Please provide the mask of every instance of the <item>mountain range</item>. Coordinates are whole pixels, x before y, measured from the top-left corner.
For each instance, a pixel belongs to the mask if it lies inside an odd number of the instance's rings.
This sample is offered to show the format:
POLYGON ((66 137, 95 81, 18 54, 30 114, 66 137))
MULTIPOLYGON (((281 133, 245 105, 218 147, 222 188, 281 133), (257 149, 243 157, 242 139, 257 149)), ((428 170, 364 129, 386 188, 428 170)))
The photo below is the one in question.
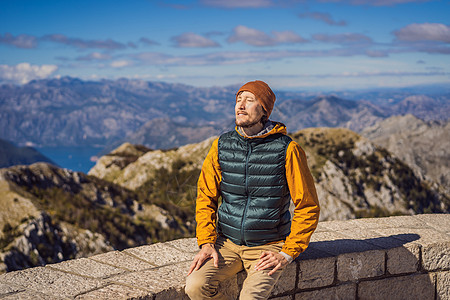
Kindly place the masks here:
MULTIPOLYGON (((56 262, 77 257, 83 257, 103 252, 178 238, 193 236, 195 228, 195 208, 196 186, 202 163, 215 137, 200 142, 169 150, 153 150, 141 145, 125 143, 99 159, 88 175, 43 163, 0 169, 0 204, 3 208, 0 213, 0 266, 3 271, 9 271, 56 262)), ((321 220, 342 220, 354 218, 425 213, 450 213, 450 198, 438 185, 416 174, 414 170, 392 153, 349 129, 339 128, 309 128, 294 133, 290 136, 301 145, 307 154, 309 166, 313 175, 321 205, 321 220)))
MULTIPOLYGON (((21 86, 6 84, 0 86, 0 138, 11 141, 19 145, 32 144, 39 146, 99 146, 106 147, 110 150, 125 141, 136 141, 154 149, 178 147, 187 142, 198 142, 210 136, 232 128, 234 116, 234 94, 238 86, 200 88, 185 85, 124 79, 93 81, 84 81, 75 78, 66 77, 58 79, 37 80, 21 86), (172 135, 169 139, 160 139, 167 134, 172 135), (148 133, 149 129, 156 131, 161 128, 160 132, 148 133), (178 133, 171 133, 175 127, 178 133), (192 131, 197 132, 194 138, 192 131)), ((290 133, 304 128, 326 126, 348 128, 357 132, 393 115, 412 114, 425 120, 447 120, 450 110, 450 93, 444 89, 442 93, 422 95, 407 91, 382 94, 384 101, 375 93, 341 93, 339 97, 332 94, 276 91, 277 103, 271 119, 287 124, 290 133)))

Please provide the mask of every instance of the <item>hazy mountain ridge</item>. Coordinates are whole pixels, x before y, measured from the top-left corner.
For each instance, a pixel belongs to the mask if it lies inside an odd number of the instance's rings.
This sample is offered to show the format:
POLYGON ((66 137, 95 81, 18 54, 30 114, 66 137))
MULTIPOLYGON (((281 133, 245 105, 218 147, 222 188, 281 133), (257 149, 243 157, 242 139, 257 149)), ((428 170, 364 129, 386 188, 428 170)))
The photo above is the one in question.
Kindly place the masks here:
MULTIPOLYGON (((70 146, 97 145, 103 146, 114 145, 129 138, 131 142, 137 141, 151 148, 172 148, 186 143, 199 142, 224 128, 231 129, 234 112, 234 94, 238 86, 199 88, 186 85, 123 79, 116 80, 84 81, 73 78, 66 77, 59 79, 33 81, 22 86, 0 85, 0 138, 11 140, 18 144, 29 142, 39 145, 51 146, 60 145, 70 146), (173 135, 172 145, 156 136, 146 135, 145 131, 153 124, 159 119, 160 126, 176 128, 177 134, 173 135), (203 132, 196 138, 192 138, 193 127, 203 132)), ((450 115, 450 94, 422 95, 409 92, 392 92, 394 99, 384 101, 374 94, 340 93, 348 98, 343 99, 336 96, 301 92, 276 91, 277 102, 271 119, 287 124, 289 132, 295 132, 303 128, 326 126, 349 128, 358 132, 364 128, 395 114, 411 113, 426 120, 445 119, 450 115)))
POLYGON ((368 138, 375 143, 385 148, 408 164, 413 169, 419 174, 428 178, 438 183, 449 192, 450 180, 450 121, 424 121, 412 115, 405 115, 392 117, 363 130, 362 135, 368 138))
POLYGON ((22 164, 31 164, 37 162, 45 162, 49 163, 54 164, 50 159, 42 154, 37 150, 31 147, 18 147, 11 143, 7 141, 0 139, 0 168, 8 167, 10 166, 22 164))

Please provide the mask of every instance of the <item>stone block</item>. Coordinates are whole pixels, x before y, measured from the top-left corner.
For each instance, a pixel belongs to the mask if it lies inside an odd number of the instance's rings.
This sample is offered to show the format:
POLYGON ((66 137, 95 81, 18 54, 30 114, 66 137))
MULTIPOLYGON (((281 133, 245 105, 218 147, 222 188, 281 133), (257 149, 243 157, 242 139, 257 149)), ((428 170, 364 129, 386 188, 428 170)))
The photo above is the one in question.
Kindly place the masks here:
POLYGON ((440 242, 422 247, 422 264, 424 269, 428 271, 443 270, 450 270, 450 240, 449 240, 445 242, 440 242))
POLYGON ((23 288, 28 292, 33 291, 44 293, 50 297, 61 297, 72 298, 78 295, 102 286, 102 282, 99 280, 87 278, 59 271, 45 267, 38 267, 29 269, 7 273, 0 276, 0 280, 1 284, 19 286, 23 288))
POLYGON ((418 219, 411 218, 411 216, 393 216, 395 217, 371 218, 364 218, 353 220, 352 221, 356 226, 365 229, 372 229, 393 228, 425 228, 428 226, 424 222, 418 219))
POLYGON ((295 296, 295 300, 314 299, 321 299, 326 300, 324 299, 343 300, 356 300, 356 284, 352 283, 348 283, 350 284, 345 284, 327 288, 325 288, 313 291, 304 292, 296 293, 295 296))
POLYGON ((113 284, 125 285, 136 288, 143 289, 161 297, 164 295, 172 295, 176 293, 178 295, 171 299, 181 299, 184 294, 184 285, 185 287, 187 273, 191 262, 185 262, 181 263, 165 266, 148 270, 116 275, 106 280, 108 283, 113 284))
POLYGON ((450 271, 446 271, 444 272, 438 272, 437 275, 437 283, 436 281, 437 289, 437 299, 442 300, 446 300, 450 299, 450 271))
POLYGON ((308 247, 305 251, 301 253, 299 257, 297 257, 296 261, 305 260, 315 259, 319 258, 332 257, 333 255, 322 250, 323 248, 320 243, 322 242, 311 242, 308 247))
POLYGON ((41 293, 34 291, 25 291, 21 292, 7 295, 0 297, 3 300, 5 299, 10 300, 18 300, 16 299, 25 300, 60 300, 65 299, 60 297, 59 297, 41 293))
POLYGON ((345 253, 360 252, 364 251, 373 250, 374 246, 368 243, 362 242, 364 241, 355 240, 334 232, 320 232, 312 235, 311 241, 315 242, 313 246, 323 252, 328 253, 333 256, 345 253))
POLYGON ((381 250, 374 250, 370 251, 356 253, 352 253, 339 255, 337 259, 337 279, 342 282, 349 281, 353 281, 365 278, 369 278, 384 275, 385 271, 385 251, 381 250))
POLYGON ((20 292, 20 291, 24 291, 24 288, 17 286, 15 286, 11 284, 4 284, 0 283, 0 298, 2 298, 2 294, 3 295, 20 292))
POLYGON ((400 240, 396 239, 392 237, 388 237, 369 229, 364 229, 356 227, 351 230, 341 231, 336 231, 336 233, 341 234, 346 237, 373 245, 371 250, 382 249, 387 249, 402 245, 404 242, 400 240))
POLYGON ((417 271, 419 267, 420 259, 420 249, 419 245, 415 244, 411 244, 405 246, 393 248, 387 250, 387 272, 390 274, 394 274, 413 273, 417 271))
POLYGON ((377 232, 385 236, 390 236, 403 241, 404 244, 413 243, 423 245, 427 245, 437 243, 435 242, 449 241, 450 237, 447 235, 430 228, 388 228, 386 229, 380 229, 374 230, 377 232))
POLYGON ((413 218, 418 219, 425 223, 428 226, 438 231, 449 233, 450 231, 450 214, 421 214, 413 216, 413 218))
POLYGON ((333 284, 335 276, 335 271, 336 257, 327 257, 329 258, 324 258, 309 260, 303 260, 299 261, 299 274, 297 286, 298 289, 302 289, 322 287, 327 286, 333 284))
POLYGON ((124 270, 131 271, 139 271, 155 267, 153 265, 148 263, 133 256, 129 255, 126 252, 112 251, 106 253, 93 256, 89 257, 89 259, 102 263, 111 265, 124 270))
POLYGON ((379 280, 361 282, 358 287, 358 299, 365 300, 369 300, 390 299, 394 300, 399 299, 406 299, 411 300, 415 299, 419 300, 428 299, 435 299, 434 297, 435 291, 433 279, 429 274, 418 274, 416 275, 410 275, 397 277, 387 278, 379 280))
POLYGON ((122 285, 112 284, 89 292, 78 296, 74 298, 77 300, 98 299, 98 300, 121 299, 152 299, 153 295, 150 292, 143 290, 122 285))
POLYGON ((181 262, 192 261, 194 254, 192 253, 183 252, 165 244, 164 242, 155 244, 137 247, 124 250, 125 253, 130 254, 136 257, 156 266, 162 266, 175 263, 181 262))
POLYGON ((185 252, 198 253, 199 249, 196 238, 182 238, 184 239, 179 239, 167 242, 165 242, 165 244, 173 247, 178 250, 185 252))
POLYGON ((68 272, 82 276, 94 278, 103 278, 108 277, 112 275, 119 274, 126 271, 106 264, 101 263, 85 258, 79 258, 81 259, 70 260, 55 264, 48 265, 47 267, 50 268, 63 271, 68 272))
POLYGON ((297 270, 297 263, 293 262, 285 267, 285 269, 277 282, 274 287, 271 294, 276 295, 284 293, 289 291, 293 291, 295 289, 297 270))

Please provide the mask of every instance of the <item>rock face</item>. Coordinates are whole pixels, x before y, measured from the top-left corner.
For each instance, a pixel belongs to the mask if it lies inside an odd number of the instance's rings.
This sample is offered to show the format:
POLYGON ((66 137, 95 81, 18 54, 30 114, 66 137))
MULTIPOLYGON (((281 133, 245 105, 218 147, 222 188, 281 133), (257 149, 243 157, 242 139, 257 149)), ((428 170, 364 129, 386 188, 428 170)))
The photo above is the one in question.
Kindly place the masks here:
POLYGON ((418 173, 438 183, 445 188, 448 194, 450 191, 450 151, 450 122, 446 121, 436 122, 426 122, 412 115, 392 117, 364 130, 361 134, 375 143, 387 149, 405 162, 418 173))
POLYGON ((316 181, 316 186, 321 206, 321 220, 349 219, 357 217, 375 217, 402 214, 411 214, 429 212, 449 212, 450 205, 448 196, 435 188, 430 188, 430 183, 423 180, 414 173, 408 166, 395 156, 383 148, 376 146, 368 140, 349 130, 336 128, 312 128, 299 131, 291 136, 304 148, 308 156, 309 164, 316 181))
POLYGON ((196 170, 200 170, 207 153, 215 137, 212 137, 200 143, 186 145, 176 149, 168 150, 157 150, 138 153, 133 150, 136 146, 126 143, 110 153, 100 158, 88 174, 107 180, 132 190, 137 190, 137 189, 160 175, 159 170, 164 169, 169 171, 173 171, 174 164, 183 164, 182 168, 187 171, 196 170), (127 152, 134 152, 135 154, 132 159, 128 159, 127 152))
MULTIPOLYGON (((0 214, 0 245, 1 269, 8 271, 51 263, 77 257, 83 257, 116 249, 121 249, 191 235, 193 230, 192 225, 187 225, 182 216, 169 212, 126 188, 79 172, 74 172, 43 163, 39 163, 29 166, 16 166, 0 170, 0 200, 3 208, 0 214)), ((165 206, 171 208, 170 203, 165 206)))

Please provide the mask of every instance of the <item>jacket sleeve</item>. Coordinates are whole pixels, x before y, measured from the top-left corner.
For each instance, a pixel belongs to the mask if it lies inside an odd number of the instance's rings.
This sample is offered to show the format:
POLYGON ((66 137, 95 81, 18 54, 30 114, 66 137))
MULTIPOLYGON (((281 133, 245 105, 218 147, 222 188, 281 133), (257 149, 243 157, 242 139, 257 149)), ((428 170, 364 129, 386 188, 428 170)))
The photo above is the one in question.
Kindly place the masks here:
POLYGON ((218 205, 218 199, 220 195, 221 169, 218 160, 218 139, 215 139, 206 157, 202 167, 197 186, 196 215, 196 223, 197 221, 196 233, 198 245, 200 246, 206 243, 215 243, 217 238, 216 225, 216 217, 218 205))
POLYGON ((306 156, 302 148, 296 142, 292 141, 288 147, 286 157, 286 177, 292 200, 295 206, 291 227, 291 231, 281 251, 289 255, 295 259, 301 252, 305 251, 308 246, 311 236, 317 226, 319 217, 320 208, 313 178, 307 164, 306 156))

